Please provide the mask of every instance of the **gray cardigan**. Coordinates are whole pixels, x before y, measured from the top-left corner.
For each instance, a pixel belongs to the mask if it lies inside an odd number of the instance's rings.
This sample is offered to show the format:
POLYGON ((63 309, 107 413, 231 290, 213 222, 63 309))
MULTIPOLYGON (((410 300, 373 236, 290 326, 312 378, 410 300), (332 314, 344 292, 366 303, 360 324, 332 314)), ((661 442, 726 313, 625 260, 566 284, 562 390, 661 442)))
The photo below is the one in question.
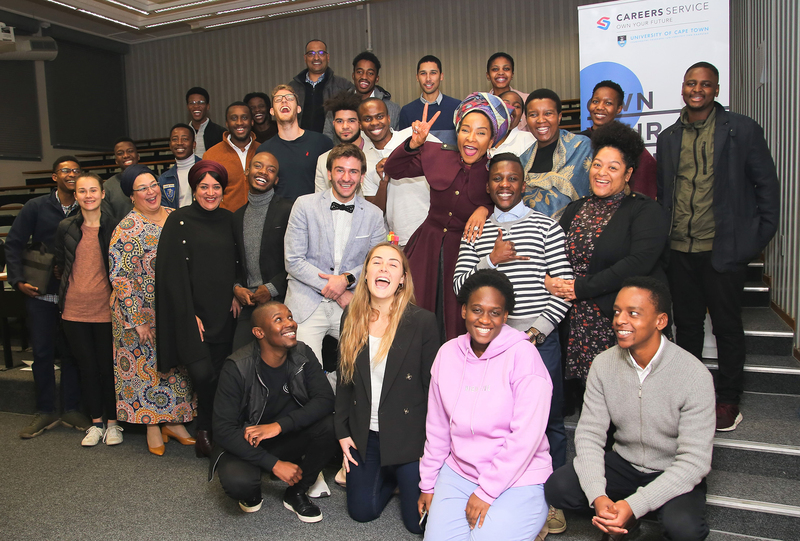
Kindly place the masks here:
POLYGON ((613 422, 616 428, 614 451, 640 471, 647 473, 664 472, 656 479, 625 499, 637 518, 664 505, 667 501, 692 490, 711 470, 713 440, 716 426, 714 385, 711 374, 699 360, 673 343, 667 341, 656 364, 641 385, 637 373, 621 347, 615 346, 597 356, 592 364, 587 381, 583 410, 575 433, 576 456, 574 466, 582 488, 590 503, 606 493, 604 450, 609 422, 613 422))

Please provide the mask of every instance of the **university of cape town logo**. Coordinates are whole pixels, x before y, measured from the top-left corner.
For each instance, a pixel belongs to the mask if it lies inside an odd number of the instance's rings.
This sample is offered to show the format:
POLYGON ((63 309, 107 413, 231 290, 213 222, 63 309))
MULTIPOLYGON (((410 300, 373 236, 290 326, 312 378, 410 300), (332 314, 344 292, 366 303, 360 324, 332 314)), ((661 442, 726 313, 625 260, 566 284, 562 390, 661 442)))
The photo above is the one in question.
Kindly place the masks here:
POLYGON ((627 41, 627 36, 625 35, 621 35, 617 37, 618 46, 623 47, 626 45, 627 41))
POLYGON ((610 26, 610 18, 608 17, 601 17, 597 22, 597 28, 598 28, 602 30, 607 30, 610 26))

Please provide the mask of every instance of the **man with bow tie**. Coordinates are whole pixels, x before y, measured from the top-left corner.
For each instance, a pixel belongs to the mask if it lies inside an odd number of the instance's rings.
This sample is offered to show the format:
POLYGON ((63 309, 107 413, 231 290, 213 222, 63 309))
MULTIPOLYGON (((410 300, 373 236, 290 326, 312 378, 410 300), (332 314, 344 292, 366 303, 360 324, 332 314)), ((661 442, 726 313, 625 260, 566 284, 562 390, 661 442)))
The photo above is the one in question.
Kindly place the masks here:
MULTIPOLYGON (((298 324, 297 339, 312 349, 318 359, 322 359, 322 340, 327 334, 338 340, 341 315, 351 299, 365 258, 371 247, 384 240, 386 236, 382 211, 358 193, 366 167, 366 159, 359 147, 346 142, 333 148, 327 158, 327 173, 331 188, 324 191, 299 197, 295 203, 290 216, 285 237, 285 266, 289 277, 285 302, 298 324)), ((336 376, 333 372, 327 375, 335 388, 336 376)))

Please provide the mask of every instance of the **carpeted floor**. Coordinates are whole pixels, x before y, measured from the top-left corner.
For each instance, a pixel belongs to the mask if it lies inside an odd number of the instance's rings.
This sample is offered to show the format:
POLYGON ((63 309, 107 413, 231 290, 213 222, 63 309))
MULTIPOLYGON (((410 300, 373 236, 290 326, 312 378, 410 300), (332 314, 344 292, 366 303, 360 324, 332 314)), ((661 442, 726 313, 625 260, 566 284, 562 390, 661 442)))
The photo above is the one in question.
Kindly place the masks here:
MULTIPOLYGON (((333 492, 331 497, 318 500, 325 519, 318 524, 304 524, 282 506, 281 498, 285 485, 265 475, 263 485, 264 505, 258 513, 245 514, 223 492, 217 479, 206 483, 208 461, 195 458, 193 448, 169 442, 164 457, 157 457, 147 452, 144 429, 127 426, 124 444, 114 447, 81 448, 80 443, 83 433, 59 426, 32 440, 20 440, 16 433, 30 422, 31 416, 11 413, 0 413, 0 455, 2 459, 2 481, 0 485, 0 540, 81 540, 89 541, 170 539, 175 540, 252 540, 291 541, 348 541, 421 540, 419 536, 408 533, 401 524, 398 501, 391 501, 381 517, 372 523, 361 524, 350 519, 346 511, 345 490, 332 483, 335 467, 325 471, 326 477, 333 492)), ((547 537, 553 541, 597 540, 601 536, 586 517, 569 516, 567 533, 547 537)), ((647 523, 629 541, 653 541, 660 538, 656 524, 647 523)), ((734 539, 712 536, 708 539, 734 539)))

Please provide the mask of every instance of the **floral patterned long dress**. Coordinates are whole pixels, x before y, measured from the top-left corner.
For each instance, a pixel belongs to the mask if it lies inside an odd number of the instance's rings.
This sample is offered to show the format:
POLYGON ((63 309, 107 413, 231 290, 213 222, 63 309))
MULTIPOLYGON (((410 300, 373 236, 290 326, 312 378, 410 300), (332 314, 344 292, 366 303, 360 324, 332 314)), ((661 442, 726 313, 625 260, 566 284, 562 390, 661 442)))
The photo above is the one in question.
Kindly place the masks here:
MULTIPOLYGON (((565 379, 574 379, 579 378, 586 381, 592 361, 598 354, 615 345, 616 341, 611 321, 600 309, 591 297, 575 301, 569 313, 569 332, 566 350, 566 368, 565 379)), ((590 197, 573 219, 566 237, 567 256, 576 277, 587 275, 595 246, 595 241, 601 234, 614 214, 619 209, 625 194, 621 193, 604 199, 590 197)))
POLYGON ((159 373, 156 368, 156 345, 140 343, 135 327, 147 323, 155 330, 155 278, 156 252, 162 228, 134 209, 116 227, 110 243, 110 277, 113 290, 111 304, 115 367, 115 385, 117 396, 117 420, 139 424, 154 424, 166 422, 186 423, 194 419, 196 406, 189 377, 183 368, 174 369, 167 373, 159 373))

